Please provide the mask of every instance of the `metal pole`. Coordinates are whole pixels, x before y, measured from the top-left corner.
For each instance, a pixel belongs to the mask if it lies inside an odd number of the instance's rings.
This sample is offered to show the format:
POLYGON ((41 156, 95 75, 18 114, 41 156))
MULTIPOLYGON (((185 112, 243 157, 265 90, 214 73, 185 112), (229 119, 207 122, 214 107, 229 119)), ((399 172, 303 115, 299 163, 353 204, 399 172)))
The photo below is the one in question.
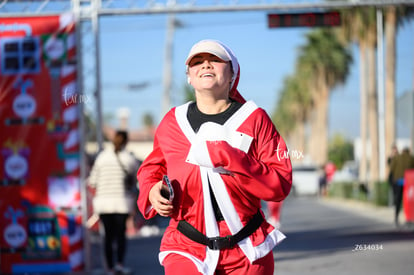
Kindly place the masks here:
POLYGON ((414 86, 411 95, 411 115, 412 113, 411 122, 411 154, 414 154, 414 86))
POLYGON ((103 144, 102 121, 102 110, 101 89, 101 85, 100 62, 100 57, 99 30, 100 32, 99 25, 99 16, 98 11, 101 5, 101 0, 93 0, 92 5, 92 25, 94 37, 95 47, 95 69, 96 67, 95 76, 96 74, 95 83, 95 87, 96 109, 97 114, 96 123, 96 134, 98 146, 98 152, 103 151, 103 144))
MULTIPOLYGON (((412 96, 412 109, 411 132, 411 151, 413 155, 414 153, 414 72, 413 75, 413 79, 412 96)), ((414 66, 414 61, 413 64, 414 66)))
POLYGON ((172 77, 172 69, 173 49, 173 45, 175 26, 175 14, 168 14, 167 23, 167 28, 165 48, 164 70, 163 81, 163 91, 161 111, 163 116, 167 113, 171 106, 171 99, 172 77))
POLYGON ((411 129, 411 151, 413 155, 414 153, 414 89, 413 87, 412 94, 412 98, 411 96, 412 101, 411 103, 412 108, 411 129))
MULTIPOLYGON (((88 218, 87 209, 86 167, 86 152, 85 148, 86 144, 85 135, 84 106, 84 102, 82 100, 79 104, 79 127, 80 149, 80 182, 82 223, 83 242, 84 264, 84 270, 89 273, 91 269, 91 252, 89 231, 86 225, 86 222, 88 218)), ((81 30, 80 7, 80 0, 74 0, 72 1, 75 20, 76 46, 77 44, 76 53, 77 81, 76 85, 78 94, 82 96, 84 94, 83 83, 84 83, 82 65, 82 37, 81 30)))
POLYGON ((382 11, 379 7, 376 14, 377 20, 377 41, 378 45, 377 54, 378 70, 377 68, 378 94, 378 121, 379 153, 379 176, 380 180, 385 180, 385 166, 386 162, 385 153, 385 133, 384 100, 384 63, 383 35, 383 16, 382 11))

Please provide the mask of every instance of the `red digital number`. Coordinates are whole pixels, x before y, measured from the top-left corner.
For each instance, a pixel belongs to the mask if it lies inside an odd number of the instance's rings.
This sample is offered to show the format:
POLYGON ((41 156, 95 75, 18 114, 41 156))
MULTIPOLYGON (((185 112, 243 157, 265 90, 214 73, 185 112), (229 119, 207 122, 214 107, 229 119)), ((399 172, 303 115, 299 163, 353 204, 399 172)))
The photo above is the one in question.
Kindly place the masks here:
POLYGON ((283 25, 286 26, 292 26, 292 16, 290 14, 286 14, 284 17, 284 20, 283 25))
POLYGON ((271 14, 273 15, 269 15, 269 27, 280 27, 280 16, 276 14, 271 14))
POLYGON ((332 26, 336 26, 340 25, 340 14, 338 13, 326 13, 324 17, 324 25, 332 26))
POLYGON ((316 18, 315 14, 301 14, 299 18, 299 25, 302 26, 308 26, 310 27, 315 26, 316 22, 316 18))

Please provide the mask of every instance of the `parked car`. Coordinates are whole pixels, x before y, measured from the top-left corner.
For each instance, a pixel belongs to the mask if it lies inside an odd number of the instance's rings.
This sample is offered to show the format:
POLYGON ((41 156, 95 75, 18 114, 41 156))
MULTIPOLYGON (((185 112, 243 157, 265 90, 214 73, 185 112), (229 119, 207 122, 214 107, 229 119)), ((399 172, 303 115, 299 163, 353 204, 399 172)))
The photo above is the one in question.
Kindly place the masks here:
POLYGON ((319 187, 320 171, 318 167, 314 165, 302 165, 298 166, 292 166, 292 193, 299 196, 306 195, 310 195, 317 196, 319 193, 319 187))

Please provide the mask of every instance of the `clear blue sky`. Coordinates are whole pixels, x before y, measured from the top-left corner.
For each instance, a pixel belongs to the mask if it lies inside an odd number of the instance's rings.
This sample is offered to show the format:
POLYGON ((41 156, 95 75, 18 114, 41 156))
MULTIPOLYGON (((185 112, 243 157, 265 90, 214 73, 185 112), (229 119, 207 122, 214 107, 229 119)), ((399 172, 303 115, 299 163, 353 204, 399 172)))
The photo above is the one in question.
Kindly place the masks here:
MULTIPOLYGON (((271 29, 267 28, 267 12, 222 12, 218 13, 205 13, 177 14, 176 17, 184 26, 176 29, 174 40, 173 63, 173 82, 172 105, 183 104, 183 88, 186 82, 184 61, 191 46, 199 40, 209 38, 221 40, 231 48, 238 58, 241 68, 241 77, 239 89, 245 98, 253 100, 270 114, 274 111, 279 91, 282 87, 284 78, 293 72, 299 46, 303 45, 305 41, 304 34, 311 30, 307 28, 291 28, 271 29)), ((103 112, 116 114, 118 108, 127 107, 131 110, 130 128, 135 129, 142 127, 142 115, 150 112, 158 123, 161 118, 161 102, 165 44, 166 36, 166 15, 140 15, 124 17, 108 17, 101 19, 101 56, 103 95, 103 112), (150 85, 140 91, 131 92, 121 88, 128 83, 140 83, 149 81, 150 85)), ((336 88, 332 94, 330 108, 330 133, 339 133, 351 138, 359 136, 359 64, 357 47, 353 47, 354 62, 348 81, 344 86, 336 88)), ((397 96, 413 88, 414 62, 414 23, 411 22, 398 30, 397 53, 397 96)), ((399 127, 398 136, 409 136, 408 131, 402 131, 403 127, 399 127)), ((86 105, 89 110, 95 107, 91 102, 86 105)))

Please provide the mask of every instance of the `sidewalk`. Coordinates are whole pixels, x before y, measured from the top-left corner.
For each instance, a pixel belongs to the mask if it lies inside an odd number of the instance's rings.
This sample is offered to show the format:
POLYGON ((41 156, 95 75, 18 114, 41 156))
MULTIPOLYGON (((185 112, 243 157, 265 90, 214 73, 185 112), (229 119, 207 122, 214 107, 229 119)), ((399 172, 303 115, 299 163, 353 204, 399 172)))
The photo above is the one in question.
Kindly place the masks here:
MULTIPOLYGON (((338 208, 347 211, 351 211, 360 215, 370 218, 379 220, 385 223, 394 224, 394 211, 395 211, 393 206, 388 207, 384 206, 377 206, 370 203, 355 200, 347 199, 335 198, 323 197, 325 198, 320 198, 319 202, 325 205, 338 208)), ((406 220, 405 221, 405 216, 403 210, 401 210, 399 218, 401 224, 405 224, 406 220)))

